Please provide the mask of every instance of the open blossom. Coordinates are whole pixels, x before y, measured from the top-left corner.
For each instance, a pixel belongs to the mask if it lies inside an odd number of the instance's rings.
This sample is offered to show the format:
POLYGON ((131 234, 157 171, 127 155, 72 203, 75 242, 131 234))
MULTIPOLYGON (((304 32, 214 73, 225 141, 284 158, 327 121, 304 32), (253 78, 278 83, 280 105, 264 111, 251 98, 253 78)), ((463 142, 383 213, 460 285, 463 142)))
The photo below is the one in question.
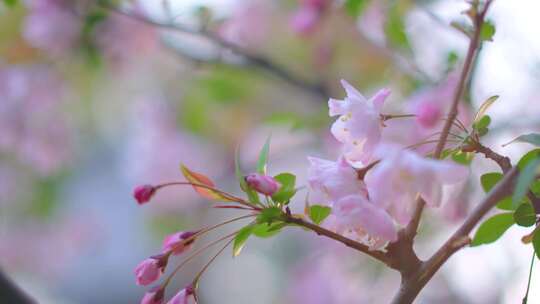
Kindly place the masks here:
POLYGON ((152 288, 147 292, 146 292, 141 301, 141 304, 159 304, 163 303, 164 295, 164 290, 160 286, 156 286, 152 288))
POLYGON ((164 268, 159 259, 151 257, 142 261, 135 269, 136 281, 137 285, 145 286, 150 284, 159 279, 159 278, 163 272, 163 268, 164 268))
POLYGON ((165 237, 163 244, 163 252, 173 251, 173 254, 176 255, 180 254, 190 249, 194 243, 195 239, 191 239, 191 240, 185 243, 184 242, 188 239, 194 236, 196 232, 189 231, 183 232, 185 231, 180 231, 169 235, 165 237))
POLYGON ((363 181, 359 180, 356 170, 350 165, 344 157, 340 157, 337 162, 322 159, 313 157, 309 157, 310 165, 308 174, 309 184, 311 189, 318 194, 324 196, 320 199, 324 199, 327 202, 316 202, 319 203, 329 203, 338 201, 341 198, 348 195, 359 194, 368 195, 363 181))
POLYGON ((341 199, 334 204, 332 211, 336 217, 335 224, 338 232, 342 233, 347 230, 351 230, 361 235, 366 234, 371 237, 386 241, 393 241, 397 240, 397 233, 392 219, 388 213, 382 208, 369 201, 364 195, 350 195, 341 199))
POLYGON ((167 302, 167 304, 197 304, 197 303, 193 287, 190 285, 183 289, 167 302))
POLYGON ((269 196, 273 195, 277 191, 278 191, 281 185, 276 181, 273 177, 256 173, 246 175, 245 180, 249 187, 262 194, 269 196))
POLYGON ((366 176, 365 181, 372 201, 384 207, 400 224, 405 225, 409 222, 414 208, 415 199, 418 194, 425 200, 428 206, 436 207, 440 204, 442 193, 442 186, 446 184, 454 184, 465 179, 469 173, 467 168, 452 162, 425 158, 410 150, 400 150, 396 147, 390 146, 381 146, 377 152, 382 158, 381 162, 374 167, 366 176))
POLYGON ((335 116, 339 115, 339 117, 333 124, 331 128, 331 132, 337 140, 344 144, 345 156, 352 161, 360 161, 366 164, 370 161, 373 152, 381 138, 382 127, 381 116, 381 110, 384 102, 391 92, 387 89, 382 89, 375 94, 372 98, 368 100, 358 91, 354 87, 344 80, 342 80, 342 84, 348 96, 343 100, 329 99, 329 116, 335 116))

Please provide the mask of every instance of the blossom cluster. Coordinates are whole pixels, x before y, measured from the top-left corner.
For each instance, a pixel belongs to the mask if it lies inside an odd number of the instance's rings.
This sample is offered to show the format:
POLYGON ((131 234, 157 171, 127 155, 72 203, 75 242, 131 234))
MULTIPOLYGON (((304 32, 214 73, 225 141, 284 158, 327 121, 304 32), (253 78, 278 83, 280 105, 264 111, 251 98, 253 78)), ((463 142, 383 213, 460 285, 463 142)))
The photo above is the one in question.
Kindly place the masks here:
MULTIPOLYGON (((391 92, 387 89, 380 90, 370 99, 366 98, 350 84, 343 80, 342 84, 347 94, 344 100, 329 99, 329 116, 339 116, 331 128, 332 135, 343 145, 343 152, 337 161, 332 161, 311 157, 309 173, 310 201, 320 205, 326 205, 332 208, 332 214, 324 225, 340 233, 365 242, 372 249, 379 249, 389 242, 397 241, 397 227, 407 225, 411 219, 415 205, 416 197, 421 196, 428 206, 435 207, 440 205, 443 186, 456 183, 465 179, 468 173, 467 168, 452 162, 428 158, 413 150, 384 139, 385 121, 393 117, 383 113, 383 104, 391 92), (373 166, 369 171, 361 170, 373 166)), ((419 106, 417 113, 410 116, 417 120, 420 125, 432 126, 438 118, 438 108, 436 103, 427 103, 423 106, 419 106)), ((410 115, 394 115, 408 120, 410 115)))

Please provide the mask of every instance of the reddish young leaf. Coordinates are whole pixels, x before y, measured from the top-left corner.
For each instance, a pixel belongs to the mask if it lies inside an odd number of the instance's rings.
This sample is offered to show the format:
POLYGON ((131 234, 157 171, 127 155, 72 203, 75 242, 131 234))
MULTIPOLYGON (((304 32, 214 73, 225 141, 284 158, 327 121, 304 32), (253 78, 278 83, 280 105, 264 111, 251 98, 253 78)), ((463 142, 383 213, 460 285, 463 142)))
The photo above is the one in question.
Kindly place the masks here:
MULTIPOLYGON (((183 165, 181 165, 181 170, 185 178, 190 182, 196 184, 204 185, 214 189, 214 183, 206 176, 202 174, 192 171, 183 165)), ((218 191, 204 187, 200 186, 193 185, 194 190, 198 193, 205 198, 216 201, 236 201, 218 191)))

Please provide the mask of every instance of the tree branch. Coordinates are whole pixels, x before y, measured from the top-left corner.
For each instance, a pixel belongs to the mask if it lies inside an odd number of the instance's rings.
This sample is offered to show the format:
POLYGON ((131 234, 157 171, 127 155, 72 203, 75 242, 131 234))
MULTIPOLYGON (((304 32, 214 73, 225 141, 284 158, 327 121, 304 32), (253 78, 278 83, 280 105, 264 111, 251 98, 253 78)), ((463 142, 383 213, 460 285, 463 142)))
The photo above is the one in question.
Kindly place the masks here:
MULTIPOLYGON (((484 20, 488 10, 493 0, 487 0, 483 8, 474 18, 474 32, 472 37, 471 37, 465 61, 460 76, 458 84, 453 96, 451 107, 449 111, 435 150, 434 153, 434 158, 439 159, 446 144, 451 127, 458 114, 458 105, 464 93, 469 78, 470 72, 476 58, 477 51, 481 43, 481 31, 484 20)), ((410 238, 414 238, 426 203, 420 197, 416 202, 416 207, 413 214, 413 218, 406 229, 407 229, 410 238)))
POLYGON ((8 303, 29 304, 33 304, 38 303, 32 299, 9 279, 0 268, 0 303, 8 303))
POLYGON ((317 83, 310 82, 292 73, 269 59, 259 55, 254 54, 236 44, 230 42, 210 31, 205 29, 195 29, 173 22, 165 22, 156 20, 140 14, 136 12, 132 12, 119 8, 115 5, 107 1, 100 1, 99 4, 101 7, 117 14, 125 16, 137 21, 161 28, 175 31, 183 33, 202 37, 225 50, 230 51, 244 59, 246 63, 269 73, 321 99, 325 100, 329 98, 330 94, 330 90, 323 82, 317 83))
POLYGON ((330 230, 324 228, 315 224, 305 221, 302 219, 287 215, 283 220, 288 223, 295 224, 302 227, 306 228, 314 232, 319 235, 325 236, 332 239, 342 243, 349 247, 361 252, 375 259, 384 263, 390 267, 395 269, 396 265, 381 251, 374 251, 369 249, 369 247, 356 241, 343 236, 330 230))

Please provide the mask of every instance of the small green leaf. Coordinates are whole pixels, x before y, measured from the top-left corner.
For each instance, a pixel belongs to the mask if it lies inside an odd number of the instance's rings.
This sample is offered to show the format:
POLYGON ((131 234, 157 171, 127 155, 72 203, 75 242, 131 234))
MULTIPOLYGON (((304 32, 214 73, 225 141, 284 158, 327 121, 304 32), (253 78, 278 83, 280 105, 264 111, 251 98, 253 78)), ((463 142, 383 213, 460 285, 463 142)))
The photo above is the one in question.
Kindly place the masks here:
POLYGON ((474 119, 473 124, 477 123, 485 114, 489 107, 500 97, 496 95, 490 97, 485 101, 483 103, 476 114, 474 119))
POLYGON ((536 216, 535 211, 533 207, 530 203, 526 202, 528 203, 522 203, 516 210, 514 214, 514 219, 516 223, 520 226, 529 227, 535 224, 536 220, 536 216))
POLYGON ((513 143, 518 142, 528 143, 536 146, 540 146, 540 134, 536 133, 530 133, 528 134, 520 135, 520 136, 507 143, 503 145, 503 147, 513 143))
POLYGON ((503 174, 496 172, 490 172, 492 173, 487 173, 483 175, 480 177, 481 183, 483 189, 486 193, 490 191, 503 177, 503 174))
POLYGON ((513 204, 517 205, 526 195, 529 190, 531 185, 535 179, 540 165, 540 159, 538 159, 532 162, 531 162, 521 171, 516 184, 512 198, 513 204))
POLYGON ((482 223, 478 229, 471 243, 471 247, 480 246, 478 245, 493 243, 503 235, 505 231, 509 229, 514 223, 513 213, 502 213, 493 216, 482 223))
POLYGON ((263 209, 257 217, 257 223, 271 223, 277 221, 279 221, 282 214, 282 210, 276 207, 270 207, 268 208, 263 209))
POLYGON ((473 35, 474 30, 472 26, 469 24, 459 21, 452 21, 449 25, 462 33, 468 37, 471 38, 473 35))
POLYGON ((261 174, 266 174, 267 168, 268 159, 270 144, 271 136, 269 136, 266 141, 259 155, 259 157, 257 165, 257 172, 261 174))
POLYGON ((245 192, 247 194, 249 202, 256 204, 260 203, 259 197, 257 192, 249 187, 248 186, 245 180, 244 176, 240 167, 238 148, 235 153, 235 174, 240 185, 241 190, 245 192))
POLYGON ((330 214, 331 212, 331 208, 326 206, 317 205, 313 205, 309 207, 309 216, 312 221, 316 224, 318 225, 324 221, 330 214))
POLYGON ((496 207, 499 209, 504 210, 515 210, 516 208, 512 202, 512 198, 509 196, 508 196, 497 203, 496 207))
POLYGON ((233 257, 234 257, 238 256, 241 252, 246 242, 253 232, 254 228, 254 226, 253 225, 250 225, 243 227, 236 235, 234 239, 233 248, 233 257))
POLYGON ((400 13, 398 5, 394 4, 390 9, 387 18, 386 23, 384 28, 387 40, 390 46, 407 50, 411 50, 410 45, 409 39, 405 30, 405 24, 401 14, 400 13))
POLYGON ((365 8, 366 8, 369 1, 367 0, 346 0, 344 6, 345 10, 349 15, 353 17, 357 17, 361 15, 365 8))
POLYGON ((491 119, 489 115, 483 115, 478 121, 473 124, 473 128, 477 130, 483 129, 488 127, 490 125, 491 121, 491 119))
POLYGON ((525 169, 525 168, 529 163, 530 162, 536 159, 540 159, 540 149, 535 149, 530 151, 523 156, 521 158, 518 163, 518 167, 521 171, 525 169))
POLYGON ((452 154, 452 160, 456 162, 457 163, 464 165, 469 165, 472 161, 474 157, 474 153, 470 152, 466 152, 458 151, 452 154))
POLYGON ((482 25, 480 33, 480 37, 482 41, 493 41, 493 37, 496 31, 496 29, 494 25, 491 21, 485 21, 482 25))
POLYGON ((296 192, 295 188, 296 176, 292 174, 288 173, 282 173, 274 177, 281 185, 278 191, 272 195, 273 202, 277 202, 284 203, 288 201, 293 197, 296 192))
POLYGON ((534 234, 533 239, 532 241, 535 252, 537 257, 540 259, 540 229, 536 229, 535 233, 534 234))
POLYGON ((287 223, 280 222, 276 222, 271 224, 265 223, 261 223, 254 226, 253 234, 258 237, 263 238, 268 238, 278 234, 283 227, 287 226, 287 223))

